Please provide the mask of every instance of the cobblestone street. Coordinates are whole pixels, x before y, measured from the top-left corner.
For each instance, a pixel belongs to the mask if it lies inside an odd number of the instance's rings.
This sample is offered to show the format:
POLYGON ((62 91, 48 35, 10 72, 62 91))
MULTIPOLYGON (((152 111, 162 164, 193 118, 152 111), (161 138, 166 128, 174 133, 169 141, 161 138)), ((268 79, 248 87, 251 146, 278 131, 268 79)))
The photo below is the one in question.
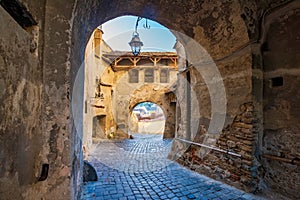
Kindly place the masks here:
POLYGON ((171 147, 172 140, 163 140, 160 135, 148 135, 134 135, 134 140, 116 141, 105 141, 94 144, 94 148, 92 149, 88 160, 96 169, 98 176, 98 182, 88 182, 83 185, 82 200, 88 200, 101 199, 105 200, 122 199, 134 200, 135 199, 168 199, 172 200, 181 199, 211 199, 216 200, 220 199, 225 200, 229 199, 250 200, 263 199, 259 197, 249 194, 237 189, 194 172, 166 158, 171 147))

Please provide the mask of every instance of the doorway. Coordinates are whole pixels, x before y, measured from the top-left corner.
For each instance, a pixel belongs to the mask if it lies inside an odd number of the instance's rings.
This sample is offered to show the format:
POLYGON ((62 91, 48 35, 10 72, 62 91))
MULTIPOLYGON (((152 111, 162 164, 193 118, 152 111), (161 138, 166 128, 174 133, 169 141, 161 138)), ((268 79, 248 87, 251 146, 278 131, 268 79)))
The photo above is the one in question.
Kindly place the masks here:
POLYGON ((92 137, 96 139, 102 139, 106 138, 106 115, 101 115, 99 116, 95 116, 93 119, 93 130, 92 137))

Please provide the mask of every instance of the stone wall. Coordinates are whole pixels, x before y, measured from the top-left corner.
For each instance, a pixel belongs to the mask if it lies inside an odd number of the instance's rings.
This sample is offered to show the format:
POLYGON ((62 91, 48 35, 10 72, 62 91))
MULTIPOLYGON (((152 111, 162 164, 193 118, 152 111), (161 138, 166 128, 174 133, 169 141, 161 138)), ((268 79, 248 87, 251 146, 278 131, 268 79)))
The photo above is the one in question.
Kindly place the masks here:
MULTIPOLYGON (((36 184, 39 177, 42 164, 46 161, 39 155, 42 151, 43 140, 41 140, 43 133, 43 129, 41 121, 41 111, 42 107, 41 103, 42 95, 42 79, 41 77, 42 71, 38 62, 39 61, 35 51, 31 51, 31 43, 35 41, 32 33, 25 30, 0 6, 0 19, 1 23, 0 32, 1 37, 0 42, 0 99, 1 101, 0 112, 0 193, 1 199, 23 199, 31 193, 38 192, 30 188, 30 184, 36 184)), ((36 186, 41 190, 42 182, 36 186)), ((30 27, 33 29, 37 27, 30 27)))
POLYGON ((294 2, 294 4, 290 4, 277 10, 271 14, 266 18, 265 31, 265 40, 262 48, 262 52, 264 71, 263 103, 264 123, 264 128, 262 142, 262 154, 272 155, 275 159, 265 158, 262 159, 263 168, 262 171, 264 184, 273 192, 280 193, 284 195, 289 196, 294 199, 299 199, 300 195, 298 191, 300 190, 300 171, 299 164, 292 164, 292 160, 296 161, 300 161, 300 149, 299 145, 300 137, 300 106, 299 102, 300 96, 299 88, 300 84, 300 48, 300 2, 294 2), (283 162, 276 160, 276 158, 282 158, 287 159, 287 162, 283 162))
MULTIPOLYGON (((222 149, 238 152, 245 158, 242 167, 225 166, 238 173, 232 173, 218 167, 222 160, 222 156, 208 155, 196 164, 190 161, 199 159, 199 152, 201 148, 193 145, 189 150, 189 146, 178 141, 174 144, 180 149, 174 148, 173 156, 183 154, 183 158, 179 161, 188 165, 213 177, 222 179, 229 183, 250 191, 260 190, 269 191, 268 195, 275 199, 284 197, 273 191, 278 191, 282 194, 294 198, 299 198, 295 192, 300 189, 297 183, 299 171, 296 162, 299 158, 297 145, 299 129, 298 125, 299 117, 295 112, 299 109, 293 100, 298 101, 298 93, 290 84, 298 85, 298 63, 296 46, 298 46, 297 37, 299 30, 296 18, 299 18, 297 9, 298 3, 294 2, 274 1, 264 5, 260 5, 246 1, 241 1, 241 16, 246 23, 249 41, 242 39, 235 44, 240 46, 237 51, 230 53, 227 57, 220 59, 214 59, 222 76, 226 91, 227 107, 225 126, 218 140, 213 137, 203 141, 203 136, 207 131, 210 120, 213 99, 204 79, 198 75, 200 70, 189 69, 182 74, 182 78, 178 88, 179 102, 178 101, 179 125, 177 129, 177 136, 184 139, 188 138, 193 139, 201 143, 205 142, 215 144, 222 149), (199 97, 200 118, 198 132, 193 132, 198 125, 194 125, 197 121, 191 121, 192 126, 190 136, 186 133, 188 121, 186 119, 189 115, 196 120, 197 116, 187 112, 186 85, 186 80, 188 70, 191 75, 191 91, 196 90, 199 97), (251 119, 247 119, 247 124, 238 124, 234 121, 241 116, 238 107, 249 103, 251 107, 251 119), (265 153, 289 160, 295 164, 284 163, 277 160, 263 158, 265 153), (228 127, 239 127, 229 130, 233 135, 226 136, 228 127), (259 24, 259 15, 263 15, 262 24, 259 24), (291 176, 280 173, 285 170, 291 176), (295 98, 287 100, 292 94, 295 98), (230 139, 239 140, 238 144, 230 139), (179 150, 187 150, 186 154, 179 150), (245 132, 244 127, 250 127, 245 132), (231 174, 236 180, 230 178, 231 174), (193 83, 193 77, 197 81, 193 83), (236 147, 231 149, 230 145, 236 147)), ((219 56, 217 46, 209 48, 212 53, 213 58, 219 56)), ((209 42, 204 39, 198 39, 204 42, 204 47, 209 46, 209 42)), ((234 46, 229 36, 227 42, 234 46)), ((216 34, 208 40, 219 36, 216 34)), ((235 31, 229 34, 234 37, 235 31)))
MULTIPOLYGON (((171 107, 169 99, 167 93, 170 89, 173 84, 176 80, 176 70, 170 70, 170 79, 169 83, 159 83, 159 73, 155 73, 155 77, 156 81, 153 83, 145 83, 143 70, 139 70, 139 83, 129 83, 129 75, 128 71, 122 72, 116 72, 117 76, 116 81, 114 92, 114 98, 116 103, 113 109, 116 113, 115 117, 117 122, 118 127, 117 128, 118 134, 124 133, 127 134, 128 132, 128 127, 131 117, 131 113, 133 108, 139 103, 149 101, 154 103, 160 106, 164 112, 166 119, 164 134, 164 137, 170 137, 174 136, 175 120, 175 110, 171 107)), ((140 68, 144 66, 139 66, 140 68)))
POLYGON ((165 117, 165 123, 163 135, 164 138, 173 138, 175 134, 175 118, 176 116, 175 111, 175 107, 171 105, 171 103, 169 97, 166 93, 169 89, 170 88, 157 84, 145 84, 135 90, 132 94, 130 99, 129 100, 128 104, 129 106, 127 111, 129 112, 128 116, 130 117, 133 109, 136 105, 142 102, 152 102, 160 106, 164 113, 165 117))
MULTIPOLYGON (((178 158, 178 162, 200 173, 205 174, 217 180, 220 180, 234 186, 250 192, 257 187, 258 178, 257 176, 255 164, 253 161, 253 143, 255 139, 253 108, 252 103, 246 103, 241 106, 238 114, 233 121, 233 123, 227 126, 219 136, 209 136, 209 140, 217 139, 215 146, 218 149, 212 149, 199 146, 193 144, 188 146, 184 145, 184 148, 189 150, 182 156, 178 158), (223 149, 223 153, 219 151, 223 149)), ((206 128, 202 126, 193 141, 200 144, 205 144, 205 138, 207 141, 207 133, 206 128)), ((175 142, 177 143, 181 141, 180 140, 175 142)))
MULTIPOLYGON (((4 58, 3 69, 1 76, 5 79, 1 84, 5 89, 2 96, 5 107, 2 111, 1 126, 1 141, 5 143, 1 145, 1 169, 5 169, 1 173, 1 199, 31 199, 35 198, 64 199, 70 197, 70 178, 72 165, 77 166, 81 159, 78 152, 78 162, 72 162, 70 156, 70 149, 74 150, 76 145, 70 141, 70 115, 69 102, 70 84, 69 46, 70 23, 67 19, 71 19, 72 5, 61 6, 58 1, 44 2, 22 1, 25 10, 32 15, 38 25, 22 29, 1 7, 1 20, 3 20, 1 28, 1 51, 4 58), (45 180, 40 179, 43 165, 49 167, 49 171, 45 171, 45 180), (62 13, 58 18, 53 17, 58 13, 62 13), (55 9, 56 6, 65 9, 55 9), (45 10, 51 11, 45 14, 45 10)), ((77 139, 76 144, 80 144, 77 139)), ((71 130, 76 132, 75 128, 71 130)))
POLYGON ((251 170, 255 169, 253 150, 254 141, 253 118, 253 109, 251 93, 252 91, 252 69, 251 51, 247 44, 250 41, 246 32, 246 27, 240 15, 241 10, 238 4, 234 2, 227 2, 221 5, 214 5, 220 7, 222 11, 218 14, 213 12, 213 7, 203 5, 206 12, 211 12, 213 15, 203 19, 202 26, 194 29, 195 36, 193 41, 181 41, 186 51, 186 56, 180 59, 187 59, 186 66, 178 68, 187 68, 179 74, 177 90, 178 108, 180 112, 176 130, 176 136, 179 140, 174 143, 173 152, 171 152, 170 157, 204 174, 225 182, 248 191, 254 191, 257 187, 257 182, 254 177, 251 170), (208 22, 216 25, 216 29, 207 27, 208 22), (227 155, 227 150, 239 156, 227 155), (200 145, 191 145, 188 141, 199 143, 200 145), (214 147, 221 150, 219 151, 209 150, 214 147), (204 144, 211 148, 202 147, 204 144), (227 13, 223 13, 226 9, 227 13))
MULTIPOLYGON (((1 199, 61 199, 76 198, 80 193, 82 166, 82 138, 83 92, 83 72, 79 69, 84 60, 85 47, 93 30, 101 24, 115 17, 130 14, 156 20, 174 31, 179 31, 201 43, 219 66, 240 67, 252 68, 252 81, 244 80, 251 86, 241 85, 246 90, 250 89, 252 96, 250 102, 243 89, 241 101, 234 99, 239 94, 238 90, 226 90, 234 104, 230 105, 227 127, 232 127, 236 117, 243 113, 238 108, 248 102, 252 103, 258 136, 253 132, 255 138, 253 148, 253 162, 256 167, 260 165, 257 161, 262 162, 259 172, 261 188, 265 190, 269 188, 298 199, 299 184, 298 167, 292 164, 261 158, 261 154, 275 154, 279 157, 290 159, 298 157, 297 139, 299 134, 298 95, 297 85, 299 85, 298 74, 298 26, 297 1, 286 1, 278 0, 256 1, 241 0, 237 1, 158 1, 154 0, 126 1, 113 0, 108 2, 91 0, 81 1, 70 0, 66 1, 51 0, 47 1, 20 0, 36 20, 38 33, 38 47, 35 52, 34 41, 29 49, 32 35, 25 31, 1 8, 0 12, 1 16, 1 55, 0 59, 1 69, 1 101, 6 103, 1 105, 1 168, 0 172, 1 186, 1 199), (50 164, 50 171, 46 181, 34 183, 35 177, 39 175, 42 162, 50 164), (268 83, 277 82, 276 77, 283 77, 283 86, 270 87, 268 83), (282 8, 290 10, 276 17, 271 16, 274 20, 269 21, 271 13, 275 13, 282 8), (79 70, 79 85, 73 86, 79 70), (79 109, 72 112, 71 100, 79 109), (250 61, 244 62, 239 58, 241 54, 250 61), (243 54, 245 48, 250 47, 251 52, 243 54), (73 88, 76 88, 78 96, 74 94, 73 88), (268 28, 268 24, 274 24, 268 28)), ((233 75, 226 83, 230 85, 234 79, 233 75)), ((178 112, 181 119, 184 115, 179 108, 178 112)))
MULTIPOLYGON (((40 63, 43 69, 43 98, 42 102, 43 108, 43 135, 45 139, 43 151, 49 164, 49 173, 47 181, 43 191, 38 194, 46 199, 62 199, 69 198, 74 193, 71 191, 80 191, 79 186, 82 180, 82 134, 83 92, 83 84, 84 76, 79 64, 71 67, 70 56, 71 32, 72 26, 70 22, 73 11, 73 0, 67 3, 55 0, 53 1, 45 1, 45 5, 34 4, 31 0, 29 5, 37 5, 37 10, 41 9, 44 10, 44 24, 41 24, 41 30, 44 34, 40 38, 44 43, 40 57, 40 63), (75 79, 80 80, 74 85, 75 79), (78 71, 80 71, 78 76, 76 76, 78 71)), ((39 17, 38 22, 43 19, 39 17)))

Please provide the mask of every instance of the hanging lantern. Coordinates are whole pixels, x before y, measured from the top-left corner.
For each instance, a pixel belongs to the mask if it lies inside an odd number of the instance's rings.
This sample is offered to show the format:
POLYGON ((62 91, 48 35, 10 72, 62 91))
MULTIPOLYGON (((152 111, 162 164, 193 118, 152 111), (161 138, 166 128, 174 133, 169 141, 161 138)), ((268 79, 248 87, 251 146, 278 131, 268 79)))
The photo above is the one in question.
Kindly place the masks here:
POLYGON ((135 33, 134 31, 133 36, 130 42, 129 43, 130 46, 133 54, 135 56, 139 55, 139 54, 141 50, 142 45, 143 47, 143 41, 142 43, 139 37, 139 35, 136 31, 135 33))

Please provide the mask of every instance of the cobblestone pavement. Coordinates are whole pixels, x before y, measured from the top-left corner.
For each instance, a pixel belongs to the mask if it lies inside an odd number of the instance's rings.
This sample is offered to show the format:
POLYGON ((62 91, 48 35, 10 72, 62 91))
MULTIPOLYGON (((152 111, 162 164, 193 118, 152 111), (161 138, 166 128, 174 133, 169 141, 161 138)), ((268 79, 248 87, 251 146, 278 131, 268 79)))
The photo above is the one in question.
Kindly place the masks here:
POLYGON ((135 139, 122 141, 105 141, 95 144, 88 159, 95 168, 98 175, 98 181, 84 183, 81 200, 111 200, 118 199, 122 200, 163 199, 174 200, 179 199, 183 200, 192 199, 198 199, 227 200, 231 199, 244 200, 254 200, 262 198, 242 191, 194 172, 166 158, 171 146, 171 140, 162 140, 160 135, 134 135, 135 139))

